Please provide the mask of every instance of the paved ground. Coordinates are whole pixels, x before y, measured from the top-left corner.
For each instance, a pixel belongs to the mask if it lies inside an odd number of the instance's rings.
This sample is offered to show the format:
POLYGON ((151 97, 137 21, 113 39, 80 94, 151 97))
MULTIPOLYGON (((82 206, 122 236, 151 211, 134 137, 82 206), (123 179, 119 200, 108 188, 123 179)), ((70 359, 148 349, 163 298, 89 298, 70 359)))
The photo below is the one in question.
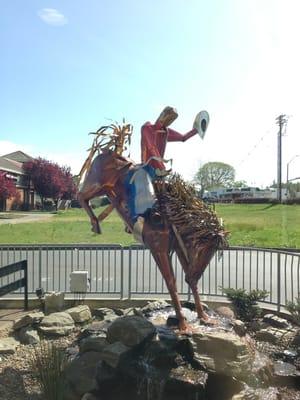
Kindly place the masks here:
POLYGON ((18 216, 15 218, 4 218, 8 216, 11 214, 10 213, 0 212, 0 225, 3 224, 13 224, 24 223, 42 221, 47 220, 55 215, 56 214, 48 213, 33 213, 27 212, 29 213, 20 213, 14 212, 10 215, 14 215, 18 216))
POLYGON ((15 321, 20 318, 24 315, 28 313, 30 311, 26 311, 23 309, 0 309, 0 337, 4 335, 7 331, 11 329, 15 321))

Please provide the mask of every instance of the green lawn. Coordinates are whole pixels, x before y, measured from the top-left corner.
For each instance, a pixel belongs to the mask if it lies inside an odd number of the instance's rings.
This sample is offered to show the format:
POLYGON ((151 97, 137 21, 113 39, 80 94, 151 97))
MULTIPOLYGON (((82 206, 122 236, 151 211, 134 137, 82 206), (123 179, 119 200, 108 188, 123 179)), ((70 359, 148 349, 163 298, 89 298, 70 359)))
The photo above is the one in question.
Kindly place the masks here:
POLYGON ((220 204, 215 206, 217 214, 224 219, 226 229, 230 231, 230 244, 235 245, 273 247, 277 247, 300 248, 300 205, 275 205, 261 204, 257 205, 235 204, 220 204))
MULTIPOLYGON (((226 229, 230 231, 230 245, 237 245, 271 247, 281 247, 300 248, 300 206, 272 205, 240 205, 225 204, 216 206, 216 211, 219 217, 223 218, 226 229)), ((102 224, 103 235, 97 235, 91 232, 89 220, 84 211, 79 209, 73 209, 68 211, 59 212, 49 220, 34 223, 10 224, 0 225, 0 243, 14 244, 65 243, 115 243, 126 245, 134 243, 133 237, 125 232, 123 223, 114 211, 102 224)), ((96 209, 97 215, 102 209, 96 209)))

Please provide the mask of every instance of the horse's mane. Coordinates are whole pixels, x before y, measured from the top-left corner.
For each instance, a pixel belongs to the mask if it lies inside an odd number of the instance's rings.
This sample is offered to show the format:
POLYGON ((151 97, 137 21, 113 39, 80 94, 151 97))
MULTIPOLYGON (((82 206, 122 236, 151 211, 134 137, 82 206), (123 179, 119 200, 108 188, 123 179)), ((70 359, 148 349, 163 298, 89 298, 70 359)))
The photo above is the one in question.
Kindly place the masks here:
POLYGON ((95 135, 92 146, 89 150, 89 154, 86 160, 83 165, 79 174, 79 183, 82 179, 83 175, 87 173, 90 169, 92 163, 96 155, 104 153, 110 152, 114 155, 118 156, 122 156, 122 153, 127 149, 127 145, 130 146, 131 141, 131 137, 133 128, 131 124, 125 124, 124 119, 122 125, 117 124, 113 124, 102 126, 95 132, 90 132, 90 134, 95 135))

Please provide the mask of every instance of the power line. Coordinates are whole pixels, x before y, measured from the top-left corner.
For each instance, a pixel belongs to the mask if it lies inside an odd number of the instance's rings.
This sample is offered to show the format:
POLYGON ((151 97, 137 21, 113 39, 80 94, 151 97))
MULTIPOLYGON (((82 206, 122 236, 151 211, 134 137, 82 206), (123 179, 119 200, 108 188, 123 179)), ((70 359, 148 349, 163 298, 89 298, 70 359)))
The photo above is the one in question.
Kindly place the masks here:
POLYGON ((242 165, 247 159, 258 147, 263 141, 266 136, 272 132, 268 131, 259 139, 259 140, 252 149, 251 149, 237 166, 238 167, 242 165))

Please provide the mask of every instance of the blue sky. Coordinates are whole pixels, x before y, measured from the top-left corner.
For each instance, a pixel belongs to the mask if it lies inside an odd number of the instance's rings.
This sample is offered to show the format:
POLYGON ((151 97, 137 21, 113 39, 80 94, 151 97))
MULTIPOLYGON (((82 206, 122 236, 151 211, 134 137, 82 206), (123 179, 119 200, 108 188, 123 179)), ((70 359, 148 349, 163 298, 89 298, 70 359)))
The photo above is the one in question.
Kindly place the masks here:
MULTIPOLYGON (((204 140, 196 137, 183 144, 169 144, 165 155, 174 159, 174 169, 191 179, 200 165, 208 161, 223 161, 235 166, 238 179, 245 179, 250 185, 269 185, 276 177, 276 116, 280 113, 290 114, 287 135, 283 140, 283 170, 288 161, 300 152, 300 114, 299 107, 300 79, 299 44, 300 30, 298 22, 300 7, 297 0, 218 0, 206 1, 198 0, 148 1, 144 0, 86 1, 2 0, 0 20, 0 49, 1 53, 0 74, 0 155, 18 149, 72 166, 73 173, 78 173, 91 141, 89 132, 107 123, 109 119, 120 121, 124 117, 135 126, 131 156, 139 162, 140 126, 147 120, 154 121, 165 104, 178 108, 179 117, 172 127, 183 132, 189 130, 198 111, 205 109, 210 113, 211 122, 204 140)), ((300 157, 296 157, 290 167, 290 175, 300 176, 300 157)))

